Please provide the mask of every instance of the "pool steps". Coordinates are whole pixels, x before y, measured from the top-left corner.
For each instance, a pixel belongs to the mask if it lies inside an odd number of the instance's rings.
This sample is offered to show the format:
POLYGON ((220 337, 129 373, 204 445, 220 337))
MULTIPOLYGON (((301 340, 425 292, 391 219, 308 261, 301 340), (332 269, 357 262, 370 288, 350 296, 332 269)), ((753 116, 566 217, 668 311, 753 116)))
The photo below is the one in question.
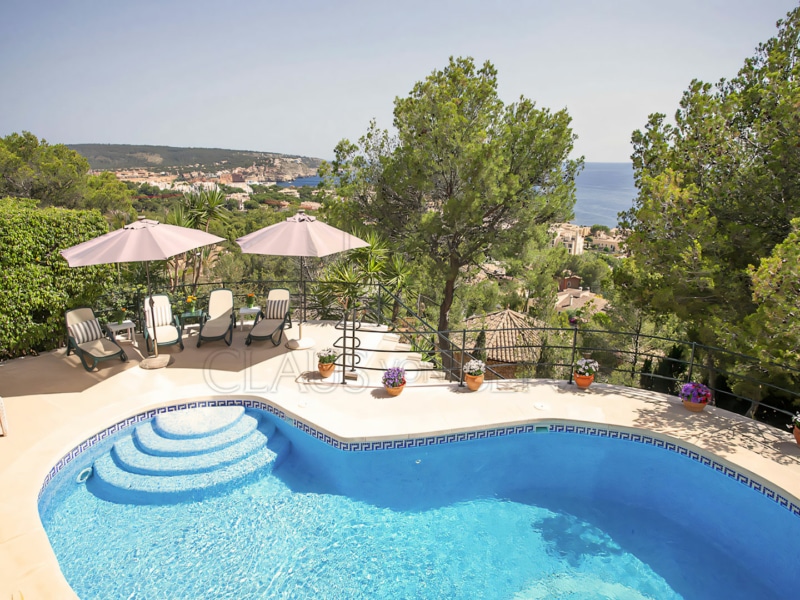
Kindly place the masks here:
MULTIPOLYGON (((135 428, 132 438, 137 446, 145 453, 156 456, 182 456, 193 455, 204 451, 210 451, 225 447, 253 432, 259 426, 259 419, 244 413, 238 421, 223 431, 203 437, 195 438, 174 439, 165 437, 155 430, 150 421, 144 423, 135 428)), ((267 431, 267 436, 271 435, 272 431, 267 431)))
POLYGON ((99 497, 113 502, 137 504, 171 503, 199 500, 229 484, 239 481, 259 472, 276 468, 290 451, 290 442, 267 420, 261 420, 257 414, 248 412, 242 407, 214 407, 171 412, 139 425, 130 433, 117 440, 111 450, 95 460, 93 476, 87 482, 88 489, 99 497))
POLYGON ((234 463, 266 446, 267 438, 263 433, 256 431, 226 447, 194 455, 167 456, 161 455, 151 455, 139 450, 131 436, 127 436, 115 444, 111 452, 111 457, 118 467, 124 471, 145 475, 179 475, 209 472, 234 463))
POLYGON ((244 407, 238 406, 231 406, 227 407, 206 407, 183 411, 170 412, 156 416, 152 422, 153 429, 161 436, 169 439, 180 440, 205 437, 225 431, 234 425, 244 414, 244 407))

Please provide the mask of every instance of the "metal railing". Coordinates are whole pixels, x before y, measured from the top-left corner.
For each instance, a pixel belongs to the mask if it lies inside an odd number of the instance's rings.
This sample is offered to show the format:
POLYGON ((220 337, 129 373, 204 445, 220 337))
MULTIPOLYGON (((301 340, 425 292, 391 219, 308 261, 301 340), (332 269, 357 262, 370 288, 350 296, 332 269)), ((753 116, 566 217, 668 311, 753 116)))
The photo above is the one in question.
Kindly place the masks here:
MULTIPOLYGON (((246 304, 247 293, 255 293, 259 305, 271 288, 284 287, 290 290, 295 318, 324 319, 334 320, 343 334, 335 344, 343 353, 336 365, 341 367, 343 384, 359 370, 382 370, 360 364, 359 352, 420 354, 423 360, 433 364, 409 372, 441 371, 447 379, 463 385, 465 361, 480 357, 487 365, 486 379, 529 379, 548 378, 563 379, 572 383, 573 367, 579 356, 590 356, 601 364, 595 380, 677 395, 682 384, 691 381, 701 381, 711 388, 715 405, 779 427, 787 425, 800 402, 800 368, 764 362, 754 357, 716 347, 642 333, 583 328, 579 325, 568 327, 532 327, 509 330, 455 329, 440 331, 417 312, 415 302, 407 302, 380 284, 370 285, 358 284, 347 299, 347 309, 319 301, 326 282, 285 280, 281 281, 221 281, 176 289, 172 294, 173 301, 180 304, 190 289, 201 301, 211 289, 226 287, 233 290, 238 303, 246 304), (388 350, 363 347, 356 333, 371 323, 389 326, 411 349, 388 350), (537 339, 538 343, 479 346, 476 341, 482 333, 528 333, 525 339, 537 339), (495 357, 522 351, 533 359, 500 360, 495 357), (305 317, 298 311, 302 306, 306 309, 305 317)), ((142 295, 138 293, 132 300, 134 307, 141 305, 142 295)))

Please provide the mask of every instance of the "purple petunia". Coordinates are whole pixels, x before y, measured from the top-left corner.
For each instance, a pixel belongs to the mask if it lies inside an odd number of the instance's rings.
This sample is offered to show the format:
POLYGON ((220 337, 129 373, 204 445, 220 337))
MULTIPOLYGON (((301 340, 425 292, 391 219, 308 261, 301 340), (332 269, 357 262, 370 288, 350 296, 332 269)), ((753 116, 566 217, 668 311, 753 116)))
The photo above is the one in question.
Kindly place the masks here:
POLYGON ((708 387, 701 383, 693 382, 682 385, 679 396, 682 400, 694 403, 708 403, 711 399, 711 391, 708 387))
POLYGON ((387 387, 398 387, 406 383, 405 376, 405 369, 398 367, 393 367, 388 369, 383 375, 382 382, 387 387))

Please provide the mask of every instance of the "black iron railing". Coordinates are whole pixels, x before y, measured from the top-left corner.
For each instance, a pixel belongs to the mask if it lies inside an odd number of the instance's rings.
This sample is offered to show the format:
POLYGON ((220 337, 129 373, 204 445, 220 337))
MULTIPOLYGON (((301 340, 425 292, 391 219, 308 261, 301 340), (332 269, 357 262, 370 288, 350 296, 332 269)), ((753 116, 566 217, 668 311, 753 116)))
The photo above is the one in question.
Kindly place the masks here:
MULTIPOLYGON (((337 364, 341 368, 343 384, 359 370, 380 370, 360 363, 357 351, 420 354, 429 365, 408 371, 424 372, 441 371, 448 380, 464 384, 464 363, 473 358, 482 358, 487 364, 487 379, 515 378, 520 379, 556 378, 572 382, 573 367, 580 356, 590 356, 601 364, 598 381, 678 395, 681 384, 691 381, 702 381, 712 390, 713 400, 718 406, 781 427, 787 425, 800 403, 800 368, 764 362, 754 357, 715 347, 642 333, 583 328, 578 324, 568 328, 550 327, 515 328, 513 332, 533 334, 519 337, 539 342, 488 347, 477 345, 479 335, 503 330, 459 329, 440 331, 420 315, 417 302, 407 302, 380 284, 371 285, 357 284, 341 305, 329 302, 330 294, 324 294, 326 282, 285 280, 281 281, 220 281, 176 288, 171 294, 176 310, 183 310, 182 304, 189 293, 198 297, 198 308, 202 308, 210 290, 222 287, 232 289, 237 302, 246 305, 247 293, 255 293, 257 304, 263 304, 269 290, 278 287, 288 288, 292 294, 293 318, 335 320, 343 333, 336 343, 342 354, 337 364), (371 324, 387 326, 409 345, 409 350, 364 348, 356 333, 371 324), (510 361, 493 358, 521 349, 534 358, 510 361)), ((143 294, 137 290, 129 299, 129 312, 138 316, 143 294)), ((340 288, 349 284, 337 283, 340 288)))

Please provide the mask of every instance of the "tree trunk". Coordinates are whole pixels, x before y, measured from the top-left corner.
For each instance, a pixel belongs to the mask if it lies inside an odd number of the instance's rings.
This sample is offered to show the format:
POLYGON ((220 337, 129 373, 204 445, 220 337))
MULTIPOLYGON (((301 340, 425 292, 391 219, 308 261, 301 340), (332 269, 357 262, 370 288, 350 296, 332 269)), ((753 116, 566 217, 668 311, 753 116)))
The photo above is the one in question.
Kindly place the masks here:
MULTIPOLYGON (((440 305, 439 318, 437 328, 439 332, 446 332, 449 327, 449 314, 454 298, 455 283, 457 275, 457 269, 454 276, 452 275, 446 280, 443 299, 440 305)), ((437 338, 437 344, 440 354, 443 366, 451 379, 457 379, 458 375, 454 374, 455 362, 451 349, 451 345, 448 338, 440 334, 437 338)))
POLYGON ((395 297, 392 309, 391 324, 396 325, 400 312, 401 307, 400 302, 398 299, 399 295, 399 291, 395 297))

